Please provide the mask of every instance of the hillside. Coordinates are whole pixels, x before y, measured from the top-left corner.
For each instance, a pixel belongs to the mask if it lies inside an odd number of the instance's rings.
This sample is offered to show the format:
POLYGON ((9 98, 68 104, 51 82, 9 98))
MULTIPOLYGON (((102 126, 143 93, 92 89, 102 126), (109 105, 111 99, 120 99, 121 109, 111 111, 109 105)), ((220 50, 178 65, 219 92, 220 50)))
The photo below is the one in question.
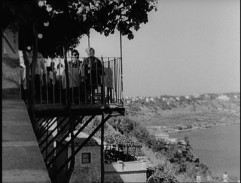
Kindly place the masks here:
MULTIPOLYGON (((137 156, 146 156, 149 169, 152 173, 148 175, 148 182, 167 182, 171 182, 175 183, 180 182, 194 182, 197 175, 201 175, 204 178, 209 178, 208 182, 218 182, 221 180, 217 177, 213 177, 211 172, 207 166, 193 153, 188 137, 183 140, 178 140, 174 142, 164 140, 155 137, 160 131, 169 132, 176 130, 190 130, 194 128, 199 128, 210 127, 213 125, 220 125, 232 123, 239 123, 240 115, 240 93, 229 93, 227 94, 209 94, 190 96, 174 96, 148 97, 126 98, 125 101, 125 106, 127 115, 124 117, 111 118, 105 125, 105 141, 108 143, 119 146, 124 144, 129 146, 129 153, 135 145, 142 147, 141 148, 137 156)), ((85 130, 86 133, 90 133, 100 122, 100 119, 95 119, 85 130)), ((100 138, 100 131, 95 135, 100 138)))
POLYGON ((127 112, 127 116, 131 119, 138 122, 143 125, 147 127, 149 131, 154 132, 158 130, 165 132, 170 132, 180 130, 188 130, 196 128, 206 128, 217 125, 225 125, 231 123, 240 123, 240 93, 228 93, 224 94, 206 94, 200 95, 178 96, 171 96, 149 97, 125 98, 127 112))

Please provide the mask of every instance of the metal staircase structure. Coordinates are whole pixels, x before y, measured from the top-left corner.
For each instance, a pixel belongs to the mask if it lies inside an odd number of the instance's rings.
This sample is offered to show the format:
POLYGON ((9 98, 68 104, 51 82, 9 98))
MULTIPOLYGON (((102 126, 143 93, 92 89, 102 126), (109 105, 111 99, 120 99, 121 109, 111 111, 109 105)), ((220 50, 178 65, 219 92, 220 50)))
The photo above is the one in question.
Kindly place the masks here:
MULTIPOLYGON (((105 62, 101 57, 103 67, 102 69, 110 70, 111 72, 105 74, 102 78, 102 82, 99 89, 96 90, 99 97, 89 100, 89 96, 86 93, 86 88, 84 88, 85 92, 77 92, 78 99, 80 99, 80 95, 84 95, 84 101, 76 103, 72 100, 70 101, 69 93, 73 91, 73 88, 68 90, 64 96, 66 97, 67 104, 60 100, 47 100, 41 96, 41 100, 36 100, 36 98, 32 98, 31 100, 25 100, 28 107, 30 116, 33 126, 39 145, 42 154, 52 182, 57 183, 65 183, 69 182, 75 163, 75 156, 96 133, 101 129, 101 182, 104 182, 104 124, 112 117, 125 115, 125 109, 123 104, 122 87, 122 73, 121 58, 106 58, 105 62), (82 132, 90 123, 95 117, 102 118, 100 122, 83 142, 76 147, 75 140, 80 132, 82 132), (69 148, 71 148, 71 152, 67 159, 63 162, 61 162, 61 166, 56 167, 56 163, 64 151, 69 148), (65 174, 66 179, 60 181, 58 178, 58 174, 65 174), (58 148, 58 144, 64 144, 62 148, 58 148), (70 141, 63 143, 66 139, 70 137, 70 141), (109 85, 105 84, 109 81, 109 85), (34 104, 30 104, 32 100, 34 104)), ((32 86, 28 91, 30 92, 37 88, 41 90, 40 94, 43 94, 45 90, 49 92, 48 87, 44 87, 44 84, 40 82, 40 87, 32 86)), ((72 92, 72 98, 76 97, 72 92)), ((29 86, 34 82, 28 81, 30 82, 29 86)), ((48 82, 46 86, 50 86, 48 82)), ((60 92, 65 93, 61 89, 60 92)), ((53 95, 57 91, 53 91, 53 95)))

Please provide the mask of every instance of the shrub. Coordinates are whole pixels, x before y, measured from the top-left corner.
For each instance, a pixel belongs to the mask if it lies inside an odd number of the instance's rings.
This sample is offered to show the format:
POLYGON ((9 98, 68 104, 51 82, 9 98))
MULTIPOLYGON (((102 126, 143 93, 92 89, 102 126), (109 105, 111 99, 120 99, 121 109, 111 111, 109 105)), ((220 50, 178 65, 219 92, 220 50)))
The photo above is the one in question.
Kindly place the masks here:
POLYGON ((158 171, 156 172, 151 176, 148 178, 147 182, 150 183, 178 183, 177 178, 176 180, 175 176, 172 175, 167 173, 167 172, 158 171))
POLYGON ((176 127, 179 129, 177 130, 183 130, 183 127, 181 126, 176 127))

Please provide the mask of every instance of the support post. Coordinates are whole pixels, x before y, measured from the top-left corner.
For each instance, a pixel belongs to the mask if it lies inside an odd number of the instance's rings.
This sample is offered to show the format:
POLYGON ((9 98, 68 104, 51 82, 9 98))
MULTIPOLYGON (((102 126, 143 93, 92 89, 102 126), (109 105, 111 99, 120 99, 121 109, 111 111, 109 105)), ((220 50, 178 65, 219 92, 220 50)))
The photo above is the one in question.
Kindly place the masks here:
POLYGON ((104 122, 103 124, 104 118, 104 114, 102 114, 102 121, 103 125, 101 127, 101 183, 104 183, 104 172, 105 174, 104 170, 105 172, 104 167, 104 122))
POLYGON ((37 123, 36 125, 35 114, 34 108, 35 104, 35 98, 36 94, 35 87, 35 72, 36 64, 38 60, 38 39, 37 34, 38 36, 38 32, 37 23, 38 25, 37 19, 34 23, 33 21, 33 36, 34 40, 32 54, 33 58, 32 56, 31 72, 31 76, 30 95, 30 103, 29 103, 32 122, 33 128, 36 135, 37 137, 39 132, 39 127, 37 123))
MULTIPOLYGON (((97 132, 99 129, 100 131, 101 126, 105 124, 104 123, 112 116, 110 115, 109 114, 106 118, 101 121, 101 122, 93 131, 89 136, 89 137, 84 140, 84 142, 82 142, 82 144, 75 150, 74 154, 70 155, 72 156, 75 156, 86 144, 97 132)), ((70 162, 71 158, 70 156, 63 164, 56 172, 56 177, 58 173, 70 162)), ((68 144, 69 143, 65 144, 68 145, 68 144)), ((78 134, 77 132, 77 134, 76 137, 78 134)))
POLYGON ((122 46, 122 39, 121 30, 120 33, 120 52, 121 66, 121 101, 123 98, 123 69, 122 60, 123 55, 122 51, 123 53, 122 46))

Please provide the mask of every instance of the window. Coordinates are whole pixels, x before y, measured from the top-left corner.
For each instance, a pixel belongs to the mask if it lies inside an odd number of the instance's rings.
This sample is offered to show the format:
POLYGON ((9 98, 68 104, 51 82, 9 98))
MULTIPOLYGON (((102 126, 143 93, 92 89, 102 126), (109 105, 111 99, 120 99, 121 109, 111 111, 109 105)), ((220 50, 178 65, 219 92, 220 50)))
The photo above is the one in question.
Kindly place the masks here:
POLYGON ((91 153, 82 153, 82 164, 87 164, 91 163, 91 153))

